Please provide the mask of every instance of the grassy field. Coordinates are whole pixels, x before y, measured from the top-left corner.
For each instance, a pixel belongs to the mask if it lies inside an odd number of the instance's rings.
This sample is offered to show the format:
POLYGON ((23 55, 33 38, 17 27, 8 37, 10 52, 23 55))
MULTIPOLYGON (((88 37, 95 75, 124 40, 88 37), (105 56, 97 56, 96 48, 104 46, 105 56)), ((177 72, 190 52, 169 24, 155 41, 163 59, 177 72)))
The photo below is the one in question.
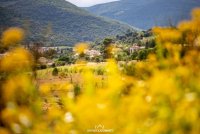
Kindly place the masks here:
POLYGON ((53 75, 52 73, 54 68, 49 68, 42 70, 38 70, 37 73, 37 81, 40 86, 44 84, 60 84, 69 83, 75 86, 83 87, 83 83, 84 83, 83 79, 85 71, 89 70, 93 72, 95 76, 95 81, 99 81, 95 85, 99 87, 102 86, 102 83, 106 76, 105 75, 105 67, 106 63, 89 63, 85 64, 77 64, 65 66, 57 67, 58 71, 58 73, 57 75, 53 75))

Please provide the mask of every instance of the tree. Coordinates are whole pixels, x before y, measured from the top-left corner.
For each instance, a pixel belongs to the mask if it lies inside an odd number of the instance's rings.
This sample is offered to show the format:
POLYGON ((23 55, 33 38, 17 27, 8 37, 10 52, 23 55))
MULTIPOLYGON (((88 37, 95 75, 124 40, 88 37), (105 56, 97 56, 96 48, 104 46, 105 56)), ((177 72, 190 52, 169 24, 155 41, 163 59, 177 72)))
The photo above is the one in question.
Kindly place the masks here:
POLYGON ((147 51, 148 50, 140 50, 138 55, 138 59, 141 60, 142 60, 146 59, 148 54, 147 51))
POLYGON ((112 53, 111 55, 111 49, 112 49, 111 45, 113 41, 113 40, 109 38, 105 38, 103 42, 103 50, 104 58, 106 59, 111 58, 112 53))
POLYGON ((58 74, 58 69, 56 68, 54 68, 52 72, 53 77, 54 76, 57 76, 58 74))
POLYGON ((132 53, 131 56, 132 61, 133 60, 137 60, 138 58, 138 52, 136 51, 132 53))
POLYGON ((34 58, 37 64, 38 59, 42 56, 42 55, 39 50, 40 50, 40 48, 44 45, 41 43, 35 43, 31 46, 29 46, 29 49, 34 57, 34 58))
POLYGON ((105 38, 103 42, 103 43, 105 47, 110 45, 111 44, 113 40, 109 38, 105 38))
POLYGON ((43 54, 44 57, 52 59, 50 58, 54 58, 52 57, 57 53, 56 50, 52 49, 48 49, 50 50, 45 51, 43 54))

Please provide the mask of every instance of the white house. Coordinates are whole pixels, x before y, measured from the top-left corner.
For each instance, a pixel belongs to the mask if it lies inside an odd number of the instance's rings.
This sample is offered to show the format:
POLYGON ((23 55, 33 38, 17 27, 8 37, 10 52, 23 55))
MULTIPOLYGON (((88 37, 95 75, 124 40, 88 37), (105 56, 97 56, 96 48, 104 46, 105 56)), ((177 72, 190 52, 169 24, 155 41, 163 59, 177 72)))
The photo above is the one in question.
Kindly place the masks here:
POLYGON ((144 46, 141 46, 141 47, 136 44, 132 44, 134 45, 130 47, 130 53, 132 53, 146 48, 144 46))
POLYGON ((85 52, 84 53, 89 56, 91 57, 89 58, 97 57, 95 56, 100 56, 101 55, 100 51, 96 50, 85 50, 85 52))

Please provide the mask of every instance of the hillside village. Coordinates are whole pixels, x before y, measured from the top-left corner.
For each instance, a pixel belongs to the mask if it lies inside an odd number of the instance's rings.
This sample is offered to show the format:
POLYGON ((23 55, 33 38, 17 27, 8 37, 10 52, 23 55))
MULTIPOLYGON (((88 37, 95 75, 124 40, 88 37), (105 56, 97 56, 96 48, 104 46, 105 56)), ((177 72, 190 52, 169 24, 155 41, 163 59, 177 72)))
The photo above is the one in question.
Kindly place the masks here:
POLYGON ((84 50, 83 54, 81 54, 77 53, 73 47, 65 46, 45 46, 41 44, 39 45, 32 44, 27 47, 37 58, 38 64, 43 66, 43 69, 45 65, 52 67, 50 66, 61 66, 65 65, 74 64, 77 60, 81 59, 90 62, 104 62, 106 57, 106 53, 105 51, 107 47, 111 47, 112 49, 112 53, 111 51, 112 58, 114 58, 118 61, 144 60, 147 58, 148 53, 153 52, 154 52, 154 37, 150 30, 146 31, 138 32, 127 31, 125 34, 121 35, 117 35, 116 37, 110 38, 106 38, 103 40, 98 41, 94 42, 87 42, 85 43, 89 46, 88 48, 84 50))
MULTIPOLYGON (((24 45, 25 48, 31 51, 31 52, 35 58, 37 69, 44 69, 48 67, 62 66, 66 65, 70 65, 76 63, 76 61, 83 60, 89 62, 105 62, 107 58, 113 58, 117 61, 122 61, 141 60, 145 60, 147 57, 149 53, 153 53, 154 51, 155 43, 154 39, 155 39, 154 35, 151 32, 151 30, 134 32, 134 31, 129 30, 124 33, 125 34, 117 35, 114 37, 108 37, 102 40, 97 40, 93 42, 86 42, 84 43, 88 45, 88 48, 84 50, 85 51, 81 54, 76 52, 74 48, 75 47, 67 46, 56 46, 58 45, 47 46, 43 43, 31 43, 27 45, 24 45), (109 50, 109 55, 107 51, 108 48, 112 50, 109 50)), ((6 48, 1 48, 1 52, 2 51, 0 55, 1 57, 6 55, 6 53, 2 50, 6 48)))

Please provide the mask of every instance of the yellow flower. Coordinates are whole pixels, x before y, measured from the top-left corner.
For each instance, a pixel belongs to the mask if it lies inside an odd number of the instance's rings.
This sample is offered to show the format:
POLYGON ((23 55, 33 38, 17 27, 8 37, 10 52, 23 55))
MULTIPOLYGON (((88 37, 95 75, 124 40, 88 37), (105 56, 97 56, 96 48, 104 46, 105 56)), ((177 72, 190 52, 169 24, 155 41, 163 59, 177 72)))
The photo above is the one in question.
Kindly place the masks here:
POLYGON ((41 94, 47 94, 51 91, 52 87, 51 89, 51 84, 42 84, 40 87, 39 92, 40 90, 41 94))
POLYGON ((0 134, 10 134, 10 132, 5 129, 1 128, 0 129, 0 134))
POLYGON ((0 70, 3 71, 12 71, 21 70, 21 71, 26 69, 30 69, 33 64, 33 60, 31 55, 28 51, 23 48, 17 48, 7 53, 6 56, 3 57, 0 63, 0 68, 1 66, 0 70))
POLYGON ((195 29, 194 25, 192 21, 183 21, 178 24, 178 28, 179 28, 181 32, 187 32, 193 30, 191 29, 195 29))
POLYGON ((80 44, 76 44, 74 49, 76 53, 81 54, 82 54, 86 51, 84 50, 87 50, 89 47, 87 43, 78 43, 80 44))
POLYGON ((23 98, 17 98, 20 97, 16 95, 21 95, 25 94, 24 95, 30 91, 32 84, 30 79, 29 76, 27 76, 22 74, 20 75, 14 76, 7 80, 3 85, 3 95, 5 96, 3 96, 6 101, 10 100, 14 100, 16 98, 21 99, 23 98))
POLYGON ((2 36, 1 42, 2 42, 4 46, 15 45, 21 42, 24 38, 24 32, 23 30, 19 28, 13 27, 14 28, 10 28, 3 33, 2 36))
POLYGON ((1 114, 1 118, 2 118, 5 124, 10 125, 11 125, 11 123, 17 122, 17 110, 14 108, 7 108, 3 110, 1 114))
POLYGON ((194 10, 193 8, 192 15, 192 19, 198 21, 200 21, 200 8, 195 8, 194 10))
POLYGON ((155 27, 154 29, 153 27, 153 31, 157 36, 158 34, 158 38, 157 38, 160 43, 171 42, 176 42, 180 40, 182 35, 181 36, 181 32, 179 30, 172 28, 165 28, 155 27))

